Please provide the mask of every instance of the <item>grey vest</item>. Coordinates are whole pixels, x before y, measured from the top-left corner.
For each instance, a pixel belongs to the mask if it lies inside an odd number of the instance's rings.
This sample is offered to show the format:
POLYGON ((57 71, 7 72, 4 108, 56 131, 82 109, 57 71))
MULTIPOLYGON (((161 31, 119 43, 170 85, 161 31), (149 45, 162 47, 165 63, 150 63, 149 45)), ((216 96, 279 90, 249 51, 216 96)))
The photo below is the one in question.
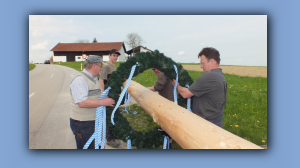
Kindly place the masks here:
MULTIPOLYGON (((76 105, 75 103, 72 94, 70 89, 71 99, 71 107, 72 109, 70 117, 71 118, 75 120, 84 121, 88 121, 95 120, 96 114, 96 108, 80 108, 77 103, 76 105)), ((78 73, 71 82, 78 76, 83 76, 86 80, 88 84, 89 93, 88 94, 88 99, 98 100, 101 94, 101 90, 99 82, 96 79, 96 81, 92 78, 90 77, 86 74, 82 72, 78 73)))

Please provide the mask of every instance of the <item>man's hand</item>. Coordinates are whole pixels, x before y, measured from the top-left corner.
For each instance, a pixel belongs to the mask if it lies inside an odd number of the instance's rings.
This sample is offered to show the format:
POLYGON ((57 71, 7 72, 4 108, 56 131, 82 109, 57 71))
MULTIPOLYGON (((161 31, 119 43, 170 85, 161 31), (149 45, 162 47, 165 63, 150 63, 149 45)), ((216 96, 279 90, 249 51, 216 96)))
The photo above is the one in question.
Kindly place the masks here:
MULTIPOLYGON (((173 78, 172 85, 175 86, 176 80, 174 79, 173 78)), ((179 84, 177 81, 177 86, 176 90, 178 88, 179 84)))
POLYGON ((115 100, 111 98, 106 97, 102 100, 103 102, 103 106, 109 106, 114 107, 115 101, 115 100))
POLYGON ((154 86, 150 87, 146 87, 150 90, 153 91, 155 91, 154 86))

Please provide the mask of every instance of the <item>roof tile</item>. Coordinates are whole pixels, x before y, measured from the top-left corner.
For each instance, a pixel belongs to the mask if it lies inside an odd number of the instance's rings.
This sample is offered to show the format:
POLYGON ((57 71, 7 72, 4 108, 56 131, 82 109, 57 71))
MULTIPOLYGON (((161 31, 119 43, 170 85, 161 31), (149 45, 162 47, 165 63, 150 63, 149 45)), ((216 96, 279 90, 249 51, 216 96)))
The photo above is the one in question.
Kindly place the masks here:
POLYGON ((101 43, 59 43, 49 51, 108 51, 113 49, 117 49, 118 50, 122 48, 123 42, 105 42, 101 43))

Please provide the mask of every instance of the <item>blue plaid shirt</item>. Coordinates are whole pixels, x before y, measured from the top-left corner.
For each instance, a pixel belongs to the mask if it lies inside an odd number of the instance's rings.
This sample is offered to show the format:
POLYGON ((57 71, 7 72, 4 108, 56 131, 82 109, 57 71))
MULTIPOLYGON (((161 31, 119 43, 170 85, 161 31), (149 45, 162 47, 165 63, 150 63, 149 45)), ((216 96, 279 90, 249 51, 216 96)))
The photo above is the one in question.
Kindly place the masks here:
MULTIPOLYGON (((87 99, 88 97, 88 84, 86 80, 83 76, 77 76, 72 82, 70 85, 72 95, 75 103, 78 104, 78 103, 83 101, 87 99)), ((96 81, 98 81, 97 77, 93 77, 85 68, 82 72, 86 74, 92 78, 96 81)), ((101 91, 102 93, 102 90, 101 91)))

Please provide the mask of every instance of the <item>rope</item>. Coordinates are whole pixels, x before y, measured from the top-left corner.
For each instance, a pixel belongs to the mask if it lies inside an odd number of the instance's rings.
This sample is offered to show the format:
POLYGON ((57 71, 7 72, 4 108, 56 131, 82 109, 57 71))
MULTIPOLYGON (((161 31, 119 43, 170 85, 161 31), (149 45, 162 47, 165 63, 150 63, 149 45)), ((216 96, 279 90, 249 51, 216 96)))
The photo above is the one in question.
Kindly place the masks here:
POLYGON ((127 139, 127 148, 130 149, 131 149, 131 139, 129 139, 129 135, 126 139, 127 139))
MULTIPOLYGON (((191 98, 188 98, 187 101, 187 110, 192 111, 191 108, 191 98)), ((190 85, 186 84, 186 87, 189 88, 189 86, 190 85)))
POLYGON ((173 94, 174 92, 174 101, 177 105, 178 104, 177 99, 177 95, 176 91, 178 79, 178 74, 176 65, 174 64, 173 66, 175 70, 176 74, 176 81, 174 87, 173 94))
MULTIPOLYGON (((83 149, 87 149, 93 140, 95 139, 95 149, 99 149, 99 146, 101 146, 101 149, 104 149, 105 144, 106 132, 106 106, 98 106, 96 112, 95 127, 95 131, 93 135, 88 140, 83 148, 83 149)), ((99 100, 103 100, 108 94, 111 87, 109 87, 100 95, 99 100)))
MULTIPOLYGON (((129 113, 127 110, 127 105, 129 102, 129 100, 130 96, 126 91, 125 96, 125 109, 123 109, 121 113, 125 111, 125 113, 126 111, 128 115, 129 113), (129 96, 129 97, 128 99, 128 94, 129 96)), ((130 110, 130 105, 129 107, 129 112, 130 110)))
POLYGON ((162 136, 164 136, 164 140, 163 149, 169 149, 169 137, 165 135, 162 136), (168 143, 168 147, 167 145, 168 143))
POLYGON ((114 120, 114 116, 115 112, 119 106, 126 92, 131 80, 133 75, 137 65, 138 66, 139 66, 138 61, 135 66, 134 64, 131 70, 131 72, 125 87, 122 92, 117 103, 117 104, 114 109, 111 116, 111 121, 113 125, 115 125, 114 120))

